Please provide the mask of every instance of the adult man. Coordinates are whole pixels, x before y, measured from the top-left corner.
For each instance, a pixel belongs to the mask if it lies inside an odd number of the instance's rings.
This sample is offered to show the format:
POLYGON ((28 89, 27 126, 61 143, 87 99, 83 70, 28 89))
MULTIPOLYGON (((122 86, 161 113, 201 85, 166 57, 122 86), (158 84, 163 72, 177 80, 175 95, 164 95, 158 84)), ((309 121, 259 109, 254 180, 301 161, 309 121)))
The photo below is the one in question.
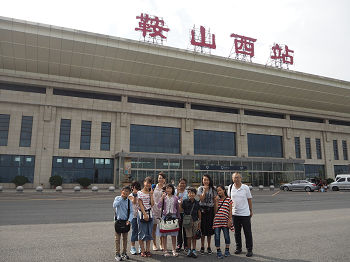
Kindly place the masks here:
POLYGON ((245 234, 247 252, 246 256, 250 258, 253 254, 252 250, 253 246, 252 234, 251 229, 251 218, 253 214, 252 209, 252 196, 250 190, 248 186, 242 183, 242 177, 240 173, 237 172, 232 174, 233 185, 232 183, 228 189, 228 194, 231 198, 233 202, 232 214, 235 232, 235 236, 236 246, 235 254, 240 254, 242 251, 242 247, 241 230, 243 226, 244 236, 245 234))

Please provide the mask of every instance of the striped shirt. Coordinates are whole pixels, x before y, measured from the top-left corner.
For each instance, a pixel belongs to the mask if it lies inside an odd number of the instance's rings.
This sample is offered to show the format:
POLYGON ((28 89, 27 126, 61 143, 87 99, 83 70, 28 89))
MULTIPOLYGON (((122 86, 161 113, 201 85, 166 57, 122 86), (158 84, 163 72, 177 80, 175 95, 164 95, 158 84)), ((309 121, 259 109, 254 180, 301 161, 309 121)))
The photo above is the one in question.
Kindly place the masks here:
POLYGON ((214 217, 213 228, 226 227, 228 227, 228 222, 230 214, 231 216, 230 208, 230 204, 232 204, 233 203, 231 199, 228 197, 226 197, 226 198, 222 200, 220 199, 218 202, 218 210, 214 217))
POLYGON ((137 192, 137 196, 143 203, 144 207, 146 210, 151 209, 151 205, 150 194, 146 194, 141 191, 139 191, 137 192))

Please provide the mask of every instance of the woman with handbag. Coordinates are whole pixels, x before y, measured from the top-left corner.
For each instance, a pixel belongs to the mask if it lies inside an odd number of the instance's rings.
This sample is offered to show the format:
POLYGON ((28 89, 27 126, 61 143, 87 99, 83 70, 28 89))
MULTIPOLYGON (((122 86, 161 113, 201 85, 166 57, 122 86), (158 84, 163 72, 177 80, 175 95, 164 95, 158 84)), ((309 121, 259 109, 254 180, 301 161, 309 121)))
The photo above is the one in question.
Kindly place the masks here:
POLYGON ((175 187, 171 184, 167 184, 165 187, 165 192, 163 193, 161 201, 158 203, 158 207, 161 208, 162 219, 159 225, 160 231, 161 236, 164 247, 164 256, 166 257, 170 256, 167 250, 167 236, 171 236, 172 240, 172 255, 177 258, 178 254, 176 251, 176 238, 178 234, 179 228, 179 220, 180 216, 178 199, 175 195, 175 187))
POLYGON ((139 231, 139 244, 141 248, 141 257, 151 257, 150 249, 150 245, 152 238, 152 234, 153 220, 152 213, 151 209, 154 204, 152 185, 152 181, 151 177, 145 177, 143 184, 144 186, 142 190, 137 192, 137 196, 139 203, 138 219, 139 231), (146 240, 146 249, 144 243, 146 240))
POLYGON ((211 245, 211 237, 214 233, 213 227, 214 213, 214 208, 215 198, 217 194, 215 189, 213 185, 213 182, 211 178, 208 174, 204 174, 202 178, 202 186, 199 187, 197 193, 200 199, 200 205, 202 214, 201 225, 201 232, 202 232, 200 253, 204 256, 204 251, 205 237, 207 237, 207 252, 210 256, 212 254, 211 245))
MULTIPOLYGON (((153 250, 156 251, 158 250, 156 236, 157 234, 160 238, 159 230, 159 228, 157 231, 157 228, 161 218, 161 211, 158 207, 158 204, 161 200, 163 192, 163 188, 166 182, 166 175, 162 172, 161 171, 158 175, 158 183, 154 188, 153 199, 154 197, 154 206, 152 207, 153 221, 152 238, 153 236, 153 250)), ((160 249, 164 249, 163 245, 162 244, 162 240, 160 239, 160 249)))

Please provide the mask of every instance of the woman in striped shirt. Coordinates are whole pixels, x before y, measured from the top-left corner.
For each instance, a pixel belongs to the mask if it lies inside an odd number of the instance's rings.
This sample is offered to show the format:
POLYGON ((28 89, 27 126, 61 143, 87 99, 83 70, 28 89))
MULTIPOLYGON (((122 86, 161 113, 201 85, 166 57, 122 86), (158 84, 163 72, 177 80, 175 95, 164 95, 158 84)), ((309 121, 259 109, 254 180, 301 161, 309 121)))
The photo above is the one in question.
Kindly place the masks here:
POLYGON ((224 255, 225 257, 230 256, 229 248, 230 244, 229 228, 232 228, 232 201, 227 195, 225 187, 220 184, 217 188, 217 192, 218 196, 215 199, 215 215, 213 225, 214 230, 215 234, 215 245, 217 249, 217 257, 221 259, 224 258, 220 248, 220 235, 221 229, 223 232, 226 246, 224 255))

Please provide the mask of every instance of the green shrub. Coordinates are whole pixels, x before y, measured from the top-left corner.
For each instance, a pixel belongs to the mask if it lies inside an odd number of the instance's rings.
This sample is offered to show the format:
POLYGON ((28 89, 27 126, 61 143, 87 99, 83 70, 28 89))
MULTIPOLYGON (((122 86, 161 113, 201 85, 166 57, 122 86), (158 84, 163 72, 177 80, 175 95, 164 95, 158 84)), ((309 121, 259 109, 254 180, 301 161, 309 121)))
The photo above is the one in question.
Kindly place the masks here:
POLYGON ((49 180, 50 185, 57 187, 57 186, 61 186, 63 182, 63 178, 62 177, 58 175, 53 175, 55 176, 51 176, 49 180))
POLYGON ((91 179, 84 177, 82 178, 77 179, 77 182, 84 188, 86 188, 91 185, 91 181, 92 183, 91 179))
POLYGON ((329 184, 335 181, 333 180, 335 179, 329 178, 327 178, 326 182, 327 180, 327 184, 329 184))
POLYGON ((27 183, 29 182, 28 178, 24 176, 16 176, 13 180, 12 182, 17 186, 22 186, 27 183))

